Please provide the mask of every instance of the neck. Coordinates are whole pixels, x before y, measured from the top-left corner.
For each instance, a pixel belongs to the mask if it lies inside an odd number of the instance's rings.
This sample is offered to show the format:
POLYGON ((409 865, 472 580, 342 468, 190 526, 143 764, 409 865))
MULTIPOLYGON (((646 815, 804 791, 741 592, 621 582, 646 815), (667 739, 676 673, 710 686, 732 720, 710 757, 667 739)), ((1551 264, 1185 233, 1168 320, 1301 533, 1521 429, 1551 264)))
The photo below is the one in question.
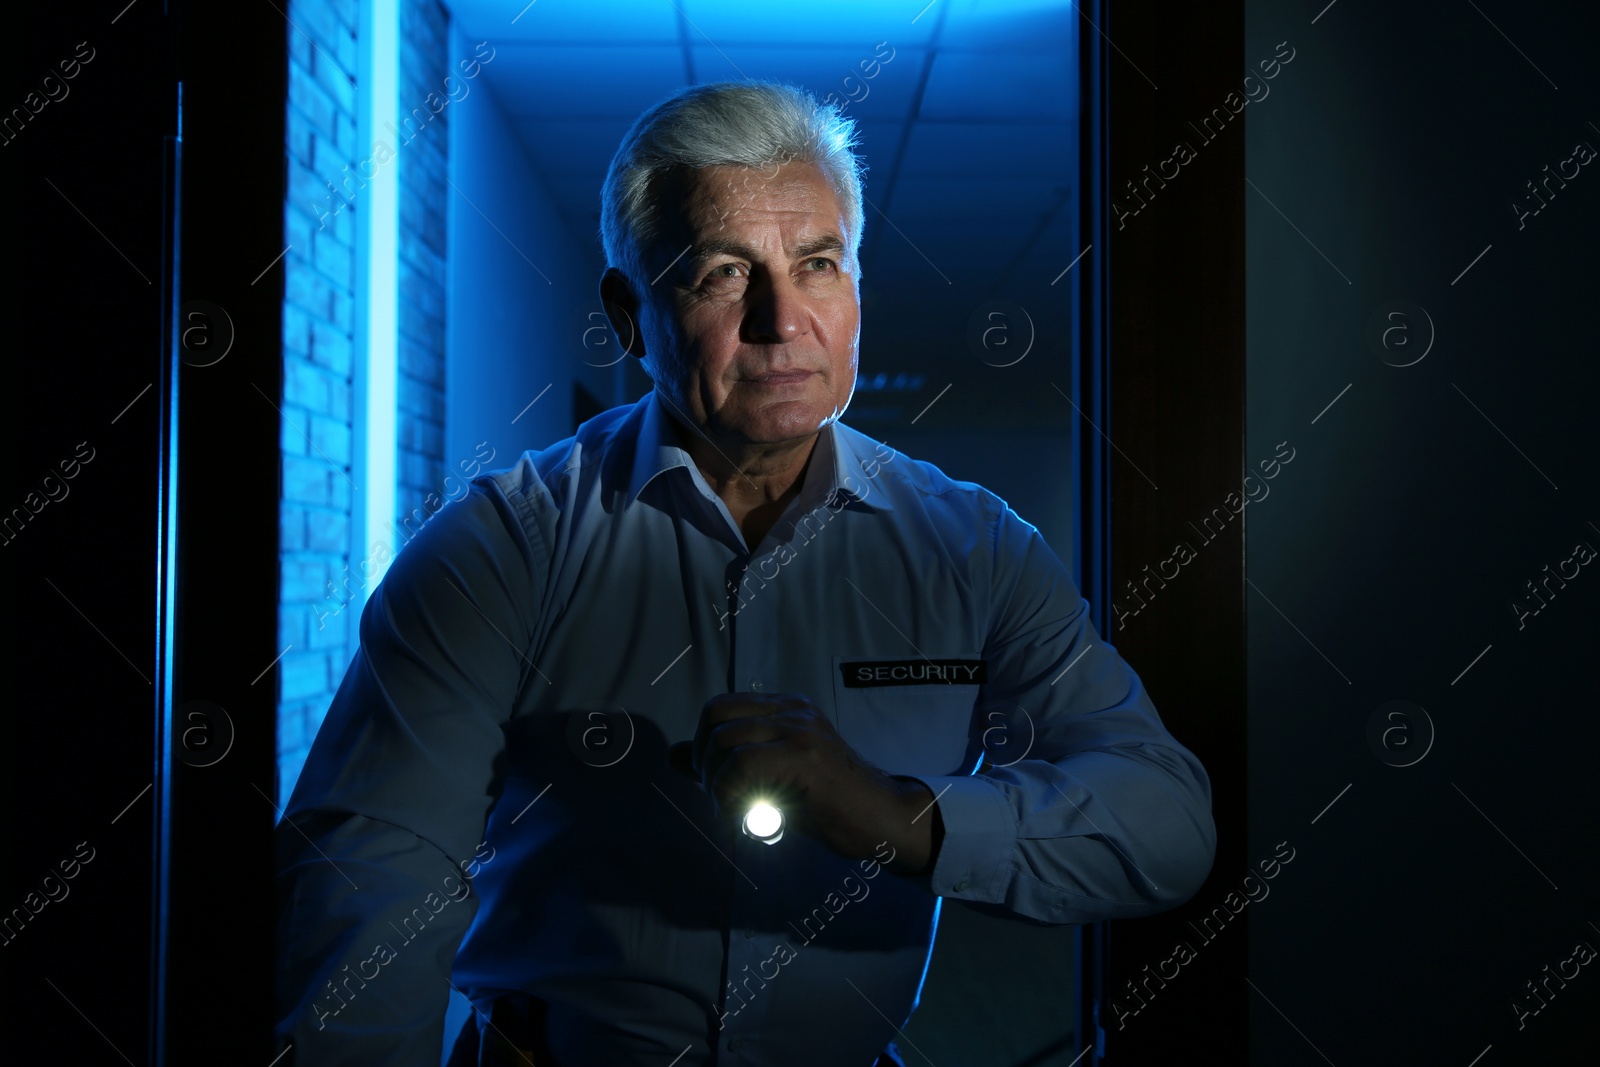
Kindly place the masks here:
POLYGON ((669 420, 680 446, 687 452, 714 492, 723 500, 735 520, 749 532, 752 526, 767 529, 799 493, 818 440, 818 432, 801 439, 772 443, 734 441, 710 436, 703 428, 687 425, 668 405, 669 420))

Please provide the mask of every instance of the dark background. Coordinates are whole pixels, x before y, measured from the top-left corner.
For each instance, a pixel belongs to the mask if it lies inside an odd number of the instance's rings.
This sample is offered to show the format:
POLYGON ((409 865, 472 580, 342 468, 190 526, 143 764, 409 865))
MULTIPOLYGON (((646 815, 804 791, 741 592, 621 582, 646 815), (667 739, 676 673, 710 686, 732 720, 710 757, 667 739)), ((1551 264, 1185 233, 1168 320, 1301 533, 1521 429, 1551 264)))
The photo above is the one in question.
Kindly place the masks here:
MULTIPOLYGON (((1109 105, 1108 195, 1189 140, 1197 155, 1134 216, 1107 225, 1112 533, 1110 599, 1185 539, 1199 552, 1124 629, 1102 629, 1142 674, 1170 726, 1212 769, 1222 841, 1211 882, 1178 913, 1113 927, 1101 1018, 1109 1063, 1590 1063, 1600 982, 1586 966, 1519 1029, 1511 1003, 1583 941, 1600 949, 1594 771, 1598 579, 1585 567, 1519 630, 1511 604, 1581 541, 1597 546, 1594 323, 1600 183, 1588 165, 1520 228, 1511 205, 1581 140, 1600 149, 1592 5, 1250 3, 1093 7, 1109 105), (1284 440, 1296 450, 1260 500, 1207 545, 1191 529, 1284 440), (1296 857, 1212 943, 1186 932, 1282 842, 1296 857), (1207 145, 1191 128, 1284 40, 1296 51, 1269 87, 1207 145), (1198 955, 1140 1007, 1123 985, 1169 957, 1181 939, 1198 955), (1405 300, 1405 332, 1374 346, 1368 323, 1405 300)), ((275 365, 277 292, 228 250, 268 243, 281 218, 238 211, 240 196, 282 186, 282 21, 268 4, 170 19, 157 2, 32 8, 8 38, 4 108, 14 107, 86 39, 97 55, 0 155, 16 223, 5 319, 10 325, 6 513, 86 440, 95 457, 2 551, 10 615, 6 911, 86 841, 95 858, 4 947, 15 1046, 63 1063, 150 1062, 154 896, 169 889, 175 951, 164 1011, 178 1062, 254 1062, 268 1045, 270 803, 245 787, 272 788, 271 731, 240 729, 223 794, 181 762, 163 777, 157 730, 196 692, 225 705, 237 723, 273 713, 235 649, 273 645, 272 604, 276 586, 276 516, 275 479, 277 416, 198 391, 169 357, 180 295, 163 289, 168 264, 235 315, 246 358, 218 366, 204 388, 277 394, 278 384, 244 369, 275 365), (177 458, 187 487, 182 588, 163 567, 162 425, 178 387, 177 458), (183 245, 170 248, 168 165, 180 72, 187 85, 183 245), (174 813, 171 883, 151 850, 163 795, 174 813), (175 683, 168 707, 156 699, 164 671, 175 683), (163 644, 169 620, 182 618, 181 642, 163 644)))
POLYGON ((9 916, 84 842, 94 855, 4 947, 11 1057, 21 1062, 152 1063, 158 1039, 168 1063, 268 1063, 270 1050, 274 686, 265 672, 276 635, 278 415, 265 401, 280 394, 282 281, 241 249, 281 248, 281 210, 283 174, 284 25, 273 5, 118 3, 30 6, 6 40, 5 115, 86 42, 95 56, 0 150, 14 221, 8 301, 6 516, 86 440, 94 456, 0 551, 9 606, 5 908, 9 916), (196 298, 227 306, 235 331, 229 359, 201 368, 200 347, 180 348, 182 303, 196 298), (201 765, 211 744, 227 755, 229 775, 201 765), (177 144, 181 80, 186 142, 177 144))
POLYGON ((1248 108, 1247 270, 1248 462, 1287 439, 1298 452, 1249 521, 1250 860, 1267 856, 1281 839, 1299 849, 1251 925, 1251 1060, 1279 1064, 1340 1063, 1467 1063, 1493 1045, 1480 1064, 1593 1062, 1600 990, 1587 966, 1519 1029, 1512 999, 1539 1007, 1524 988, 1586 943, 1600 949, 1600 806, 1594 789, 1600 589, 1587 566, 1519 629, 1511 601, 1538 607, 1523 585, 1570 556, 1580 540, 1600 549, 1595 340, 1600 189, 1589 163, 1519 228, 1513 200, 1537 207, 1524 186, 1571 155, 1578 141, 1600 150, 1600 9, 1588 4, 1339 3, 1313 24, 1273 3, 1246 3, 1246 58, 1265 56, 1284 38, 1298 49, 1266 101, 1248 108), (1394 300, 1414 304, 1387 353, 1398 364, 1421 357, 1432 318, 1433 349, 1413 366, 1389 366, 1365 337, 1370 316, 1394 300), (1396 699, 1424 709, 1393 721, 1387 766, 1366 740, 1369 719, 1396 699))
POLYGON ((1242 1061, 1259 1064, 1592 1063, 1599 993, 1585 966, 1519 1027, 1513 1001, 1537 1010, 1525 984, 1562 965, 1580 941, 1600 949, 1594 767, 1600 603, 1584 569, 1519 630, 1513 600, 1538 608, 1523 584, 1600 537, 1596 481, 1595 248, 1600 202, 1584 168, 1520 228, 1512 204, 1581 142, 1600 149, 1595 53, 1600 17, 1593 5, 1253 1, 1235 5, 1110 5, 1111 186, 1131 212, 1111 229, 1113 471, 1113 568, 1118 601, 1138 607, 1124 585, 1187 541, 1198 554, 1112 637, 1145 678, 1164 717, 1211 769, 1223 838, 1210 882, 1185 908, 1147 922, 1114 924, 1107 995, 1129 1013, 1103 1013, 1112 1062, 1242 1061), (1295 857, 1211 940, 1193 928, 1279 849, 1295 857), (1294 58, 1209 141, 1194 127, 1281 47, 1294 58), (1181 139, 1197 154, 1140 206, 1123 185, 1168 157, 1181 139), (1210 541, 1195 526, 1245 489, 1259 498, 1210 541), (1172 975, 1179 941, 1195 952, 1170 981, 1144 983, 1149 971, 1172 975), (1282 442, 1293 461, 1261 471, 1282 442))
POLYGON ((10 629, 5 646, 7 787, 4 910, 10 916, 75 854, 94 857, 3 947, 14 1057, 49 1047, 60 1062, 121 1062, 111 1046, 144 1063, 151 991, 152 832, 155 808, 154 729, 159 679, 156 613, 163 346, 165 135, 173 109, 170 44, 151 5, 111 24, 115 12, 41 11, 8 30, 3 100, 7 116, 86 41, 85 57, 65 99, 49 103, 0 149, 8 191, 7 382, 4 512, 8 516, 86 441, 93 459, 1 548, 10 629))

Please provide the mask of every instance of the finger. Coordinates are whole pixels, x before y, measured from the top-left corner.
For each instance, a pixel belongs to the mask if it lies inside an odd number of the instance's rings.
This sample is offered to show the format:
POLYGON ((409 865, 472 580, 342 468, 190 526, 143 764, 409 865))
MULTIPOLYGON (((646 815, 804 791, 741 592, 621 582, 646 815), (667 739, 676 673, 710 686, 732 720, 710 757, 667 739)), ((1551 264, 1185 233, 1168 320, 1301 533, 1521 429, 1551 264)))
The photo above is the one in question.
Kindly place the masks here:
POLYGON ((771 714, 777 707, 772 696, 749 692, 732 692, 713 696, 703 704, 693 744, 693 768, 705 768, 707 742, 712 731, 724 723, 743 718, 752 718, 771 714))
POLYGON ((783 810, 791 792, 788 785, 789 776, 785 769, 785 754, 781 742, 761 742, 741 746, 721 762, 714 774, 706 777, 706 787, 714 799, 716 816, 720 819, 739 820, 756 799, 763 799, 783 810))
POLYGON ((749 746, 770 744, 782 746, 790 742, 791 727, 779 717, 769 715, 740 718, 721 723, 708 731, 699 765, 701 778, 709 787, 727 761, 738 752, 749 746))

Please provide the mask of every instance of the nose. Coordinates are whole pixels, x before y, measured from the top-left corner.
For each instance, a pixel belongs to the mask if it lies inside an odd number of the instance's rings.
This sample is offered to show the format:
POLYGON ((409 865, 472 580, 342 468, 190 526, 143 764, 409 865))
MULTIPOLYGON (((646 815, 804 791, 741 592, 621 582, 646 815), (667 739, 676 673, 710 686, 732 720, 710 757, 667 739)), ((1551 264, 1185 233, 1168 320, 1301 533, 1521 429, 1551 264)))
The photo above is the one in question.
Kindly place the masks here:
POLYGON ((809 332, 810 306, 795 280, 786 274, 763 272, 761 276, 753 277, 746 292, 748 309, 744 322, 747 343, 783 343, 795 340, 809 332))

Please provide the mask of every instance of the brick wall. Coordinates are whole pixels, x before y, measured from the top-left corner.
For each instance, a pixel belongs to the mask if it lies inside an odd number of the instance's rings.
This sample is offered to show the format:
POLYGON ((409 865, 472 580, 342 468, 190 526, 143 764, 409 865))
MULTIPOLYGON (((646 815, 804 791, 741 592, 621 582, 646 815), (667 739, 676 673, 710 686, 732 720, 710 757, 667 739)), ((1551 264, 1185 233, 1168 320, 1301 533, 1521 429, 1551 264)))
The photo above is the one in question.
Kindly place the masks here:
POLYGON ((448 51, 450 17, 437 0, 402 0, 400 11, 400 130, 409 140, 398 150, 400 193, 398 442, 399 450, 396 524, 407 538, 444 502, 446 279, 447 160, 451 111, 444 78, 452 76, 451 87, 461 82, 448 51))
MULTIPOLYGON (((288 6, 289 89, 287 107, 285 235, 287 244, 283 350, 284 368, 279 629, 278 699, 279 796, 286 798, 355 650, 364 553, 352 544, 352 514, 362 506, 352 468, 354 374, 355 222, 364 206, 355 172, 373 149, 357 142, 358 0, 291 0, 288 6)), ((429 500, 443 484, 447 109, 436 114, 427 104, 430 91, 443 95, 449 15, 436 0, 401 0, 400 106, 402 141, 388 135, 400 186, 399 342, 397 523, 410 516, 410 531, 439 504, 429 500)), ((398 550, 401 537, 375 530, 371 536, 398 550)))
POLYGON ((364 154, 357 142, 356 91, 358 12, 356 0, 292 0, 288 5, 289 88, 286 114, 287 196, 284 211, 287 252, 283 322, 284 392, 281 403, 282 497, 280 504, 279 650, 290 647, 278 664, 279 795, 287 798, 315 731, 353 651, 341 605, 350 596, 339 587, 350 561, 352 508, 359 506, 351 471, 355 211, 333 189, 364 154))

